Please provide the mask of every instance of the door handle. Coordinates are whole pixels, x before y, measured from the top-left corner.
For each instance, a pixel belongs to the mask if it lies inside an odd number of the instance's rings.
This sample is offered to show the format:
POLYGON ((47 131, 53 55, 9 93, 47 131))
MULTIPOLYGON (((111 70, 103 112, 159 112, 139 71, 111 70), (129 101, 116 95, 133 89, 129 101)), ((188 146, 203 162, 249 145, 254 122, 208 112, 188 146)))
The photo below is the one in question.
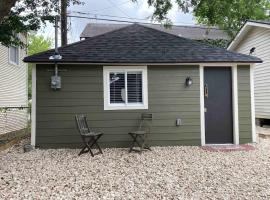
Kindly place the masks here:
POLYGON ((209 95, 208 90, 208 84, 205 84, 204 89, 204 95, 207 99, 208 97, 208 93, 209 95))

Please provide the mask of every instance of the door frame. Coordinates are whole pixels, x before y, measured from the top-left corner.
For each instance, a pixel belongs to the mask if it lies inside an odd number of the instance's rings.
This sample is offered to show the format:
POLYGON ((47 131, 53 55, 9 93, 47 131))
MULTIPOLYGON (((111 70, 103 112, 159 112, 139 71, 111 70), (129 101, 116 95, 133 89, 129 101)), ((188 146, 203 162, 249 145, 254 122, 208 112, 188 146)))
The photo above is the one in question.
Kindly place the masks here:
POLYGON ((200 80, 200 110, 201 130, 201 145, 203 146, 207 145, 205 141, 205 114, 204 93, 204 67, 214 67, 218 68, 219 67, 227 67, 231 68, 232 74, 232 98, 233 126, 233 143, 237 145, 238 143, 239 145, 239 126, 238 105, 238 85, 237 68, 237 64, 221 63, 211 63, 209 64, 200 64, 199 68, 200 80))

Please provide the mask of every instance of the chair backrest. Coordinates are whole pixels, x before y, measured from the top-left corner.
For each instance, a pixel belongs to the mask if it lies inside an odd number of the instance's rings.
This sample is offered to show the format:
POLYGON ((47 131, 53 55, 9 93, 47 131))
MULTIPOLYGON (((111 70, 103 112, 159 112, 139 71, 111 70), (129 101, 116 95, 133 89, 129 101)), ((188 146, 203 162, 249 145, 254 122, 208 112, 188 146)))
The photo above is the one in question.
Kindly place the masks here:
POLYGON ((78 130, 81 135, 83 135, 90 132, 90 130, 87 123, 87 119, 85 115, 81 114, 77 115, 76 114, 75 118, 78 130))
POLYGON ((142 113, 141 116, 141 118, 139 126, 139 130, 143 130, 147 132, 148 133, 150 133, 152 126, 152 118, 153 118, 151 113, 142 113))

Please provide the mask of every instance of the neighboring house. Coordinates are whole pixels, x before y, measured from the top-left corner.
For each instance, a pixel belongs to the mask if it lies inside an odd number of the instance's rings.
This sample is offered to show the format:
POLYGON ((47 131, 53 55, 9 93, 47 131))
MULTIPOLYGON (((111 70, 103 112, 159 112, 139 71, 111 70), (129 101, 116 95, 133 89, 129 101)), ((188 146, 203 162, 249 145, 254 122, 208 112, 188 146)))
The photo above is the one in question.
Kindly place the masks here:
POLYGON ((270 119, 270 78, 269 80, 270 74, 270 21, 247 21, 235 38, 231 43, 228 48, 229 50, 249 55, 250 54, 258 57, 263 60, 263 63, 259 63, 255 65, 254 72, 255 101, 255 109, 256 117, 259 121, 263 122, 264 119, 270 119))
MULTIPOLYGON (((191 39, 196 40, 202 40, 206 39, 213 40, 231 40, 226 32, 215 27, 195 26, 174 25, 169 28, 164 28, 164 26, 157 24, 147 24, 143 26, 152 28, 158 30, 162 31, 182 37, 191 39)), ((128 24, 115 24, 95 23, 91 23, 87 24, 80 36, 81 39, 85 39, 106 33, 112 31, 128 26, 130 25, 128 24)))
POLYGON ((23 61, 36 64, 32 71, 33 75, 32 129, 31 138, 32 145, 44 148, 77 147, 81 145, 81 139, 75 125, 75 114, 82 113, 87 114, 91 129, 102 131, 104 135, 101 140, 102 145, 108 147, 126 147, 130 145, 131 139, 127 133, 137 128, 141 113, 146 112, 153 114, 153 125, 149 137, 152 145, 195 145, 255 142, 255 121, 253 109, 252 64, 262 62, 258 58, 231 52, 225 49, 212 47, 195 41, 170 34, 138 24, 134 24, 102 35, 97 36, 59 48, 62 59, 56 60, 49 59, 54 53, 54 49, 27 57, 23 61), (51 76, 55 75, 61 76, 61 85, 55 84, 50 85, 51 76), (56 90, 52 89, 56 86, 62 87, 56 90))
MULTIPOLYGON (((28 103, 27 68, 27 64, 21 60, 27 55, 25 49, 18 47, 14 46, 6 47, 0 44, 0 100, 0 134, 8 133, 16 131, 24 130, 27 126, 28 117, 27 113, 27 109, 19 109, 19 107, 27 107, 28 103)), ((22 41, 26 43, 26 36, 23 34, 18 35, 22 41)))

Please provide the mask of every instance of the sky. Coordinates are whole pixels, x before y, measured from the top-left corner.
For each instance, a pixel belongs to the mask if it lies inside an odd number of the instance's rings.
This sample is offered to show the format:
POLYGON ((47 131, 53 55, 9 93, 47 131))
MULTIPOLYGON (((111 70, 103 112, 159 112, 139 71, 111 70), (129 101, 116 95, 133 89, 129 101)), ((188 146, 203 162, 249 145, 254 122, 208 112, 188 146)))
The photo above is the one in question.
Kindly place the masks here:
MULTIPOLYGON (((137 3, 134 3, 130 0, 81 0, 86 4, 82 5, 71 5, 68 9, 69 15, 78 15, 86 17, 102 18, 111 19, 132 21, 143 22, 150 22, 150 18, 153 12, 153 8, 149 7, 146 0, 137 0, 137 3), (75 12, 82 12, 88 14, 80 14, 75 12), (111 16, 117 16, 120 18, 113 17, 111 16), (104 15, 110 15, 108 16, 102 16, 104 15)), ((82 32, 87 23, 118 23, 114 22, 103 21, 96 19, 88 19, 72 18, 68 18, 68 42, 71 43, 79 40, 80 33, 82 32)), ((181 12, 175 3, 173 7, 169 12, 168 16, 174 24, 181 25, 195 25, 195 20, 192 14, 185 14, 181 12)), ((48 24, 47 26, 37 33, 48 37, 54 38, 54 29, 52 25, 48 24)))

